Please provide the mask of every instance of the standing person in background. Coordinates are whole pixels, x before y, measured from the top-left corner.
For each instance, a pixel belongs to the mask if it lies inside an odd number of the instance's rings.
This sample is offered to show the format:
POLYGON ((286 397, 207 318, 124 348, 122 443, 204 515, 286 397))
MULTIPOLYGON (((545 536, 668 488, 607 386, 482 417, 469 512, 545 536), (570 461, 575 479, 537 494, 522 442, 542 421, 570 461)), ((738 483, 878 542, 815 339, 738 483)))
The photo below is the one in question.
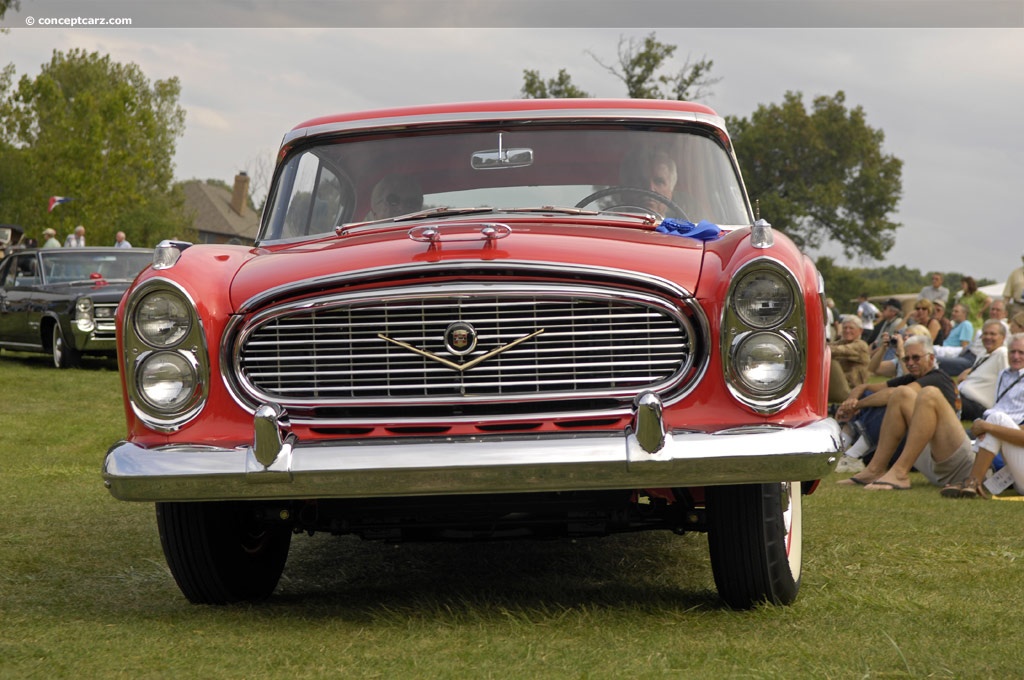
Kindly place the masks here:
POLYGON ((971 322, 973 328, 977 329, 981 327, 991 302, 991 298, 983 292, 979 290, 976 282, 974 278, 966 275, 962 280, 961 284, 963 289, 963 294, 960 299, 959 302, 967 307, 968 311, 967 319, 971 322))
POLYGON ((114 248, 131 248, 132 244, 126 240, 125 232, 121 231, 116 232, 114 248))
POLYGON ((880 312, 878 308, 868 300, 868 293, 862 292, 858 297, 858 301, 857 316, 861 319, 862 325, 862 335, 865 339, 871 335, 874 328, 874 323, 880 312))
POLYGON ((86 246, 85 237, 85 228, 81 225, 75 227, 73 234, 68 234, 63 247, 82 248, 86 246))
MULTIPOLYGON (((1024 265, 1010 272, 1007 278, 1003 293, 1003 298, 1007 305, 1008 314, 1012 317, 1019 312, 1024 312, 1024 265)), ((1022 253, 1022 261, 1024 261, 1024 253, 1022 253)))
POLYGON ((42 248, 46 249, 49 248, 60 248, 61 246, 60 242, 56 238, 56 232, 53 228, 48 228, 43 231, 43 237, 45 240, 42 248))
POLYGON ((931 284, 922 288, 919 297, 926 299, 932 302, 940 301, 944 304, 948 301, 949 295, 949 289, 943 286, 943 275, 937 272, 931 273, 931 284))

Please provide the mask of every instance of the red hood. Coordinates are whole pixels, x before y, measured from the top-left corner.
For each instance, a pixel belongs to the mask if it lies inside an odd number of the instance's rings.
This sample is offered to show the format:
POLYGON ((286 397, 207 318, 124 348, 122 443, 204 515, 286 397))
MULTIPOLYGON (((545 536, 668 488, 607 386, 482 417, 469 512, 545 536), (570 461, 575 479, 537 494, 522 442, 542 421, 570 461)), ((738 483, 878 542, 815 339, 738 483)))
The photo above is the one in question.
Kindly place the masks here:
POLYGON ((646 229, 605 226, 598 224, 570 225, 557 221, 526 221, 503 220, 513 231, 507 237, 488 243, 483 240, 444 242, 438 247, 411 240, 407 234, 412 227, 435 226, 474 230, 485 225, 488 221, 461 219, 395 226, 299 245, 262 249, 242 266, 232 284, 231 301, 236 309, 248 299, 275 287, 296 282, 297 278, 308 279, 327 277, 338 273, 401 266, 418 263, 437 267, 442 272, 445 262, 486 261, 535 262, 609 268, 640 272, 674 282, 692 293, 697 288, 704 252, 704 242, 684 237, 660 234, 646 229))

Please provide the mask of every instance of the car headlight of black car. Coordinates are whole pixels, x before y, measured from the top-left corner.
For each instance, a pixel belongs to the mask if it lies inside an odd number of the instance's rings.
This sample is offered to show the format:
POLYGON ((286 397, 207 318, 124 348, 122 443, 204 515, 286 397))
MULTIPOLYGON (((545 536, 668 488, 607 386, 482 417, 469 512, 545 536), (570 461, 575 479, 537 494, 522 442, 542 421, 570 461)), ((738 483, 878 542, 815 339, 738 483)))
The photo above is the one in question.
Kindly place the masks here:
POLYGON ((83 332, 90 332, 95 328, 94 319, 94 308, 93 301, 88 297, 81 297, 76 300, 75 307, 75 323, 79 330, 83 332))

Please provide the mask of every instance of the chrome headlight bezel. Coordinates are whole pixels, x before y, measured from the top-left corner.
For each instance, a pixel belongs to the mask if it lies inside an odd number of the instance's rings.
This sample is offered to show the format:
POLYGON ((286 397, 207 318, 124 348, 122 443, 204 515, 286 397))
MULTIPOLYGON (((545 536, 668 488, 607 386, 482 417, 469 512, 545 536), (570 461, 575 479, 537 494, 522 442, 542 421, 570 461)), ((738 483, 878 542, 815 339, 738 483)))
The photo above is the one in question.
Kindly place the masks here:
POLYGON ((768 415, 776 413, 792 403, 802 388, 806 372, 806 353, 807 333, 803 294, 795 276, 785 265, 771 258, 758 258, 746 263, 732 278, 725 302, 721 327, 721 353, 726 383, 733 397, 759 414, 768 415), (757 341, 763 344, 761 363, 751 363, 748 352, 757 341))
POLYGON ((202 409, 208 396, 210 368, 205 333, 193 299, 181 286, 167 279, 155 278, 147 281, 131 292, 124 302, 125 312, 122 326, 125 375, 125 382, 132 411, 141 421, 154 430, 167 433, 176 431, 196 417, 202 409), (168 338, 161 338, 140 330, 139 316, 145 301, 153 295, 164 296, 181 309, 187 311, 188 321, 177 325, 178 329, 168 338), (163 402, 146 389, 142 382, 147 371, 153 367, 153 361, 167 360, 176 363, 189 384, 183 384, 179 398, 163 402))

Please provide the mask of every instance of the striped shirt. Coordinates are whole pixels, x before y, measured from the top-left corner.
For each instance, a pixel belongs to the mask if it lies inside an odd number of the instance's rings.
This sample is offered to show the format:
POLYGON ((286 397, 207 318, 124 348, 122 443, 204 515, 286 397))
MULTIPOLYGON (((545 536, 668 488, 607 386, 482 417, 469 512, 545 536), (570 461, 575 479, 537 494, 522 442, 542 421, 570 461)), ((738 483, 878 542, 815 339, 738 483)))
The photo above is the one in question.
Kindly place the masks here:
POLYGON ((992 409, 985 411, 986 416, 990 411, 999 411, 1007 414, 1017 423, 1024 423, 1024 369, 1018 370, 1007 368, 999 374, 996 391, 996 401, 992 409))

